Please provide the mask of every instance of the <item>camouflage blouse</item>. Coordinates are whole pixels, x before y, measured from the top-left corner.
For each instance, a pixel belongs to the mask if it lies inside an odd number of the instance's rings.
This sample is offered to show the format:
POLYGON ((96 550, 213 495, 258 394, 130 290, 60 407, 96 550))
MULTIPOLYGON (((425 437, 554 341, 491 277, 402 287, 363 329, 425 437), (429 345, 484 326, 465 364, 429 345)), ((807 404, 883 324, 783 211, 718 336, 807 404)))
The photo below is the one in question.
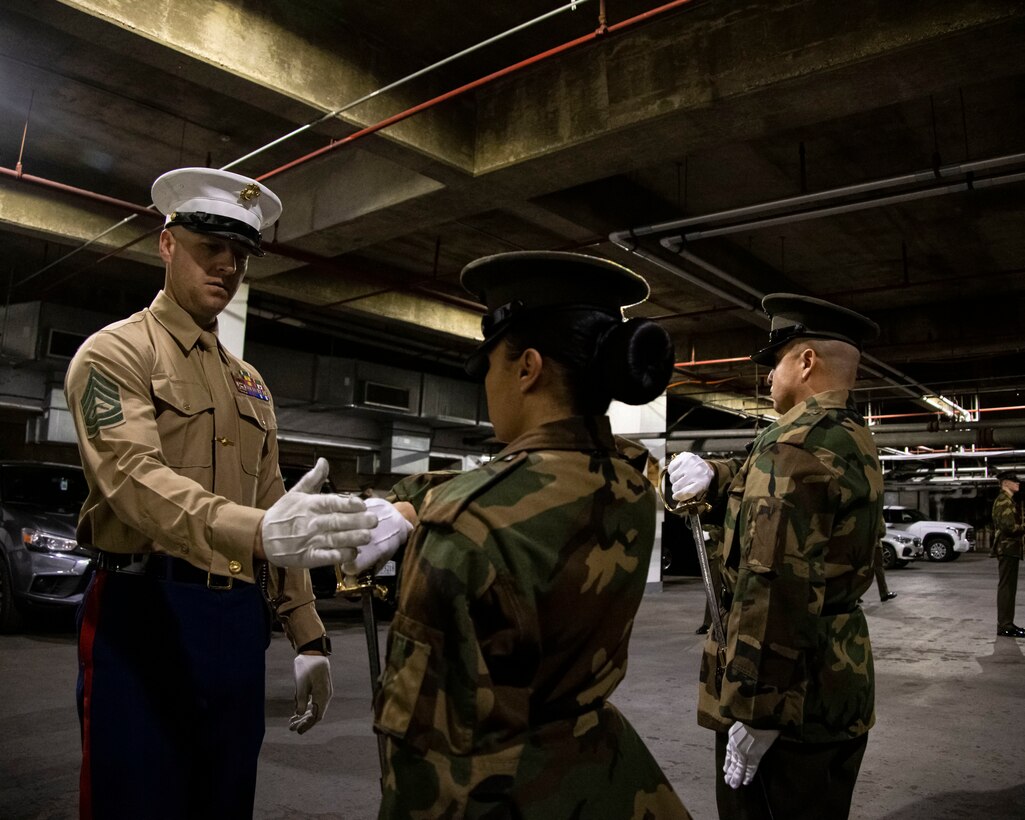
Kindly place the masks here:
POLYGON ((577 417, 541 426, 521 436, 484 467, 459 475, 434 475, 406 480, 393 490, 392 499, 410 500, 419 510, 420 522, 408 545, 402 571, 398 609, 388 639, 387 662, 375 708, 375 729, 387 736, 387 766, 380 817, 425 818, 457 817, 586 818, 685 818, 689 816, 639 736, 608 699, 625 675, 631 626, 644 591, 654 534, 654 496, 649 482, 616 451, 606 418, 577 417))
POLYGON ((726 667, 720 690, 715 681, 715 642, 709 635, 702 660, 698 724, 723 731, 737 720, 757 728, 779 728, 783 739, 817 743, 843 740, 865 734, 874 723, 874 674, 867 622, 857 600, 872 583, 875 546, 885 527, 882 520, 883 483, 875 443, 845 390, 817 394, 790 410, 756 438, 746 461, 712 462, 718 476, 712 485, 729 494, 724 533, 723 580, 728 608, 726 667))
POLYGON ((994 501, 992 509, 992 520, 994 528, 994 537, 992 553, 997 556, 1004 556, 1022 558, 1023 552, 1023 540, 1025 533, 1021 504, 1005 491, 1001 490, 994 501))

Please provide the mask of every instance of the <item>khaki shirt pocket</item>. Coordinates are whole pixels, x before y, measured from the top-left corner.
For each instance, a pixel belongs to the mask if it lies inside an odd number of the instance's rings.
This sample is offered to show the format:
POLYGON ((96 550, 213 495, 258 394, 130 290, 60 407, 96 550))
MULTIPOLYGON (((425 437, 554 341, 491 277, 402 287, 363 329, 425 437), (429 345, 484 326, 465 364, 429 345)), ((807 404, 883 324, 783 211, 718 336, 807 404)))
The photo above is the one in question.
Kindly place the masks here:
POLYGON ((277 429, 268 402, 256 401, 246 395, 236 395, 235 399, 239 417, 240 457, 243 470, 251 476, 258 476, 268 432, 277 429))
POLYGON ((209 468, 212 464, 213 418, 213 402, 205 384, 176 379, 165 375, 154 375, 151 379, 151 389, 154 400, 154 413, 160 439, 163 458, 168 465, 176 468, 201 467, 209 468))

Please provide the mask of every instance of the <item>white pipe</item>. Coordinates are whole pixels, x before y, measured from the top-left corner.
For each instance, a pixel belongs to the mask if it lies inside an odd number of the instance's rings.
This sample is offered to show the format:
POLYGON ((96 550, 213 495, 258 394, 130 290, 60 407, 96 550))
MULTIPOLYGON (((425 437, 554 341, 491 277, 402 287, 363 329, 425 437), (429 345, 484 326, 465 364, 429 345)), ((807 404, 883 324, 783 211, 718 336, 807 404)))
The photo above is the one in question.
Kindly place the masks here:
POLYGON ((326 114, 227 164, 222 166, 221 170, 228 170, 311 128, 379 95, 395 89, 412 80, 418 78, 443 66, 565 11, 573 11, 579 5, 589 0, 574 0, 574 1, 539 16, 436 62, 344 105, 337 109, 326 114))

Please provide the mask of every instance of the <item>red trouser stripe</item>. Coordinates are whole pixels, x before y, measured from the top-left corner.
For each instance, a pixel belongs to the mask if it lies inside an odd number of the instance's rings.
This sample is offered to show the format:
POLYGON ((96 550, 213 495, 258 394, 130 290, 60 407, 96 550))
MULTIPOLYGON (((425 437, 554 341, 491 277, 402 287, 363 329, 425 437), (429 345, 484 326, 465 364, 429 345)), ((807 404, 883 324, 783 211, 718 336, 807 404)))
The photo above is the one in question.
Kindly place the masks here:
POLYGON ((82 746, 82 763, 80 775, 80 820, 93 820, 91 784, 91 716, 93 673, 93 649, 99 615, 99 602, 107 575, 105 570, 97 569, 92 588, 85 604, 79 636, 79 661, 83 669, 82 746))

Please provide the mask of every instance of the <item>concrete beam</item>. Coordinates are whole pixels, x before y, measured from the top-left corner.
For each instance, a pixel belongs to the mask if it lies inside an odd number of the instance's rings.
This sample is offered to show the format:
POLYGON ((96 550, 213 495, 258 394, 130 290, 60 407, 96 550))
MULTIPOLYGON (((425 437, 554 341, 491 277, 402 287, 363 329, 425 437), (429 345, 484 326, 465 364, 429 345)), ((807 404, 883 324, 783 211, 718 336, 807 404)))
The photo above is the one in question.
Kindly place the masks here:
MULTIPOLYGON (((297 0, 276 11, 265 6, 262 12, 245 0, 149 0, 145 4, 129 0, 61 0, 65 5, 98 18, 232 75, 325 112, 335 111, 422 67, 415 56, 387 46, 387 32, 379 32, 383 46, 353 31, 327 4, 297 0)), ((464 99, 389 128, 387 138, 413 150, 426 153, 456 167, 469 168, 472 155, 473 124, 470 103, 464 99)), ((417 83, 414 90, 405 87, 368 101, 340 115, 338 120, 356 129, 380 121, 446 88, 442 77, 431 77, 417 83)))
MULTIPOLYGON (((75 245, 93 240, 126 216, 123 212, 102 204, 84 204, 80 198, 52 192, 6 177, 0 177, 0 222, 25 235, 40 237, 62 244, 75 245)), ((109 251, 131 242, 159 224, 158 219, 139 216, 131 222, 117 228, 94 242, 91 246, 97 252, 109 251)), ((121 254, 126 257, 141 262, 162 267, 163 263, 157 254, 155 241, 142 240, 121 254)))

